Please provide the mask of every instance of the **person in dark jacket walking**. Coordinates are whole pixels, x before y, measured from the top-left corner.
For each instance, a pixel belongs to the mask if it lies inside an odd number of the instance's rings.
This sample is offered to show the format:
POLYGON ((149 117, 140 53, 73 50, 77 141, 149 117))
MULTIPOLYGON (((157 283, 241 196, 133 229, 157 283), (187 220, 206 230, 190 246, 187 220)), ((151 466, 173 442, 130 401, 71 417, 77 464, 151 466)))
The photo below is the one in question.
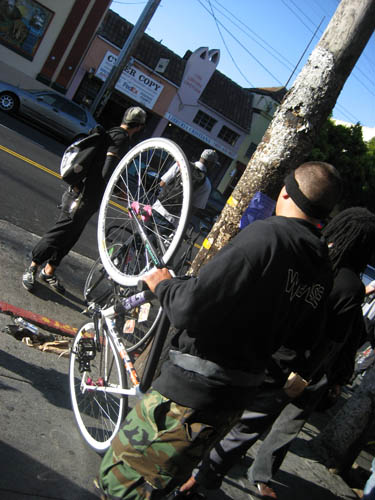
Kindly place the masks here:
POLYGON ((127 416, 124 426, 115 437, 100 466, 99 485, 106 497, 128 499, 159 498, 186 480, 207 449, 234 424, 262 382, 269 357, 289 338, 299 339, 299 349, 306 349, 304 338, 310 343, 325 324, 327 299, 333 280, 327 248, 316 226, 319 219, 327 217, 338 199, 341 188, 341 180, 335 168, 326 163, 308 162, 289 174, 278 198, 275 217, 255 222, 244 229, 201 269, 197 277, 171 279, 168 269, 157 270, 144 279, 157 296, 171 323, 178 331, 173 339, 168 361, 163 364, 160 374, 147 394, 127 416))
POLYGON ((301 355, 297 366, 291 354, 291 349, 280 349, 273 357, 272 363, 268 367, 268 381, 263 384, 259 393, 236 425, 211 451, 194 472, 191 484, 196 481, 211 489, 219 488, 223 478, 229 470, 265 432, 272 426, 271 430, 264 440, 248 473, 249 480, 258 487, 260 495, 266 498, 278 498, 270 483, 271 479, 281 465, 291 443, 301 429, 306 420, 329 388, 333 389, 335 394, 339 393, 340 387, 348 383, 353 373, 355 354, 367 337, 362 311, 362 305, 365 295, 365 288, 359 276, 369 262, 375 247, 375 215, 365 208, 353 207, 340 212, 323 230, 328 246, 334 274, 334 284, 328 300, 328 319, 325 332, 307 360, 301 355), (288 389, 279 384, 286 378, 281 374, 282 367, 288 371, 297 370, 310 382, 297 398, 288 396, 288 389))
POLYGON ((25 271, 22 277, 22 285, 29 291, 33 290, 36 280, 36 276, 39 266, 45 264, 39 275, 40 279, 59 293, 65 293, 65 289, 57 277, 55 271, 61 261, 77 242, 89 220, 99 208, 106 185, 118 162, 128 151, 130 147, 130 139, 143 128, 146 120, 146 112, 137 106, 126 109, 121 125, 108 130, 109 140, 109 145, 103 162, 99 154, 99 161, 90 167, 89 174, 79 186, 69 187, 62 195, 61 211, 57 221, 41 238, 32 251, 32 261, 30 265, 25 271))

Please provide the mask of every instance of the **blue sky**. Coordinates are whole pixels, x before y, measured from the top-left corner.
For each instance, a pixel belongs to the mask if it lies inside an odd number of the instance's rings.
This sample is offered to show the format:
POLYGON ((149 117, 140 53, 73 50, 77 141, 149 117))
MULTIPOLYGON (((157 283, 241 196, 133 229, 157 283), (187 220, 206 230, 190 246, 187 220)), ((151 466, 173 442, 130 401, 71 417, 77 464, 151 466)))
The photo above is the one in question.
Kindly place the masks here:
MULTIPOLYGON (((145 32, 182 57, 187 50, 194 50, 202 46, 221 50, 218 70, 243 87, 272 87, 285 85, 289 79, 289 89, 317 43, 339 4, 338 0, 162 0, 145 32), (305 50, 306 52, 293 75, 294 69, 305 50), (320 23, 320 27, 314 36, 320 23)), ((367 127, 375 127, 375 34, 370 40, 342 90, 333 112, 333 118, 352 123, 358 122, 367 127)), ((112 1, 111 9, 132 23, 136 23, 148 1, 126 0, 112 1)))

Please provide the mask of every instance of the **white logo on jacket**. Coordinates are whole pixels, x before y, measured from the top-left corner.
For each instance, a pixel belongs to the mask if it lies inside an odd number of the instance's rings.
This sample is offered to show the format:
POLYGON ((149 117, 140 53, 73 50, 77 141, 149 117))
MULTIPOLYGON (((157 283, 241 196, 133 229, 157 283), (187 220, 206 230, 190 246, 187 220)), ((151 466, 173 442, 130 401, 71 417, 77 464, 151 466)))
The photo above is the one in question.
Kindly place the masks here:
POLYGON ((288 272, 288 276, 286 288, 286 292, 290 295, 290 301, 294 300, 295 298, 302 299, 309 304, 315 309, 318 307, 319 303, 323 296, 325 288, 321 284, 317 283, 310 285, 305 284, 300 281, 299 273, 289 268, 288 272))

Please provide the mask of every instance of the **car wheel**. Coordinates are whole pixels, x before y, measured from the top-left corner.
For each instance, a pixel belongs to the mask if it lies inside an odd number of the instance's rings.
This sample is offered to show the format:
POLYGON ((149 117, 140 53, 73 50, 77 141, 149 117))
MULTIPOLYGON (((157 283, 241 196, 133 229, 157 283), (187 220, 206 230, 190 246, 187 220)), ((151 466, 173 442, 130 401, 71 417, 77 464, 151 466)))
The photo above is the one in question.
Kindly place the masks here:
POLYGON ((14 94, 10 92, 3 92, 0 96, 0 108, 1 110, 9 113, 17 111, 19 106, 19 101, 18 97, 14 94))

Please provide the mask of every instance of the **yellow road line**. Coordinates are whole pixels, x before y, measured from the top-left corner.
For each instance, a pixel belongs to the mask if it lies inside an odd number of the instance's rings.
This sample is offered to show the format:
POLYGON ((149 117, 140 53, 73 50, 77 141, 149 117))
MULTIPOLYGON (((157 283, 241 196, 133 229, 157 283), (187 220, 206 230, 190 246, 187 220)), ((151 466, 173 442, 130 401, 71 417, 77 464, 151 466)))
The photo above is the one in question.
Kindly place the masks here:
POLYGON ((48 168, 24 156, 19 154, 12 150, 7 148, 4 146, 0 145, 0 150, 2 150, 7 153, 28 163, 60 179, 61 179, 61 175, 48 168))
MULTIPOLYGON (((60 179, 61 179, 61 175, 46 167, 18 153, 4 146, 0 145, 0 150, 1 150, 7 153, 28 163, 54 176, 60 179)), ((115 206, 121 210, 127 212, 128 210, 124 207, 112 201, 110 201, 111 205, 115 206)), ((194 246, 199 249, 202 247, 196 243, 194 243, 194 246)))

